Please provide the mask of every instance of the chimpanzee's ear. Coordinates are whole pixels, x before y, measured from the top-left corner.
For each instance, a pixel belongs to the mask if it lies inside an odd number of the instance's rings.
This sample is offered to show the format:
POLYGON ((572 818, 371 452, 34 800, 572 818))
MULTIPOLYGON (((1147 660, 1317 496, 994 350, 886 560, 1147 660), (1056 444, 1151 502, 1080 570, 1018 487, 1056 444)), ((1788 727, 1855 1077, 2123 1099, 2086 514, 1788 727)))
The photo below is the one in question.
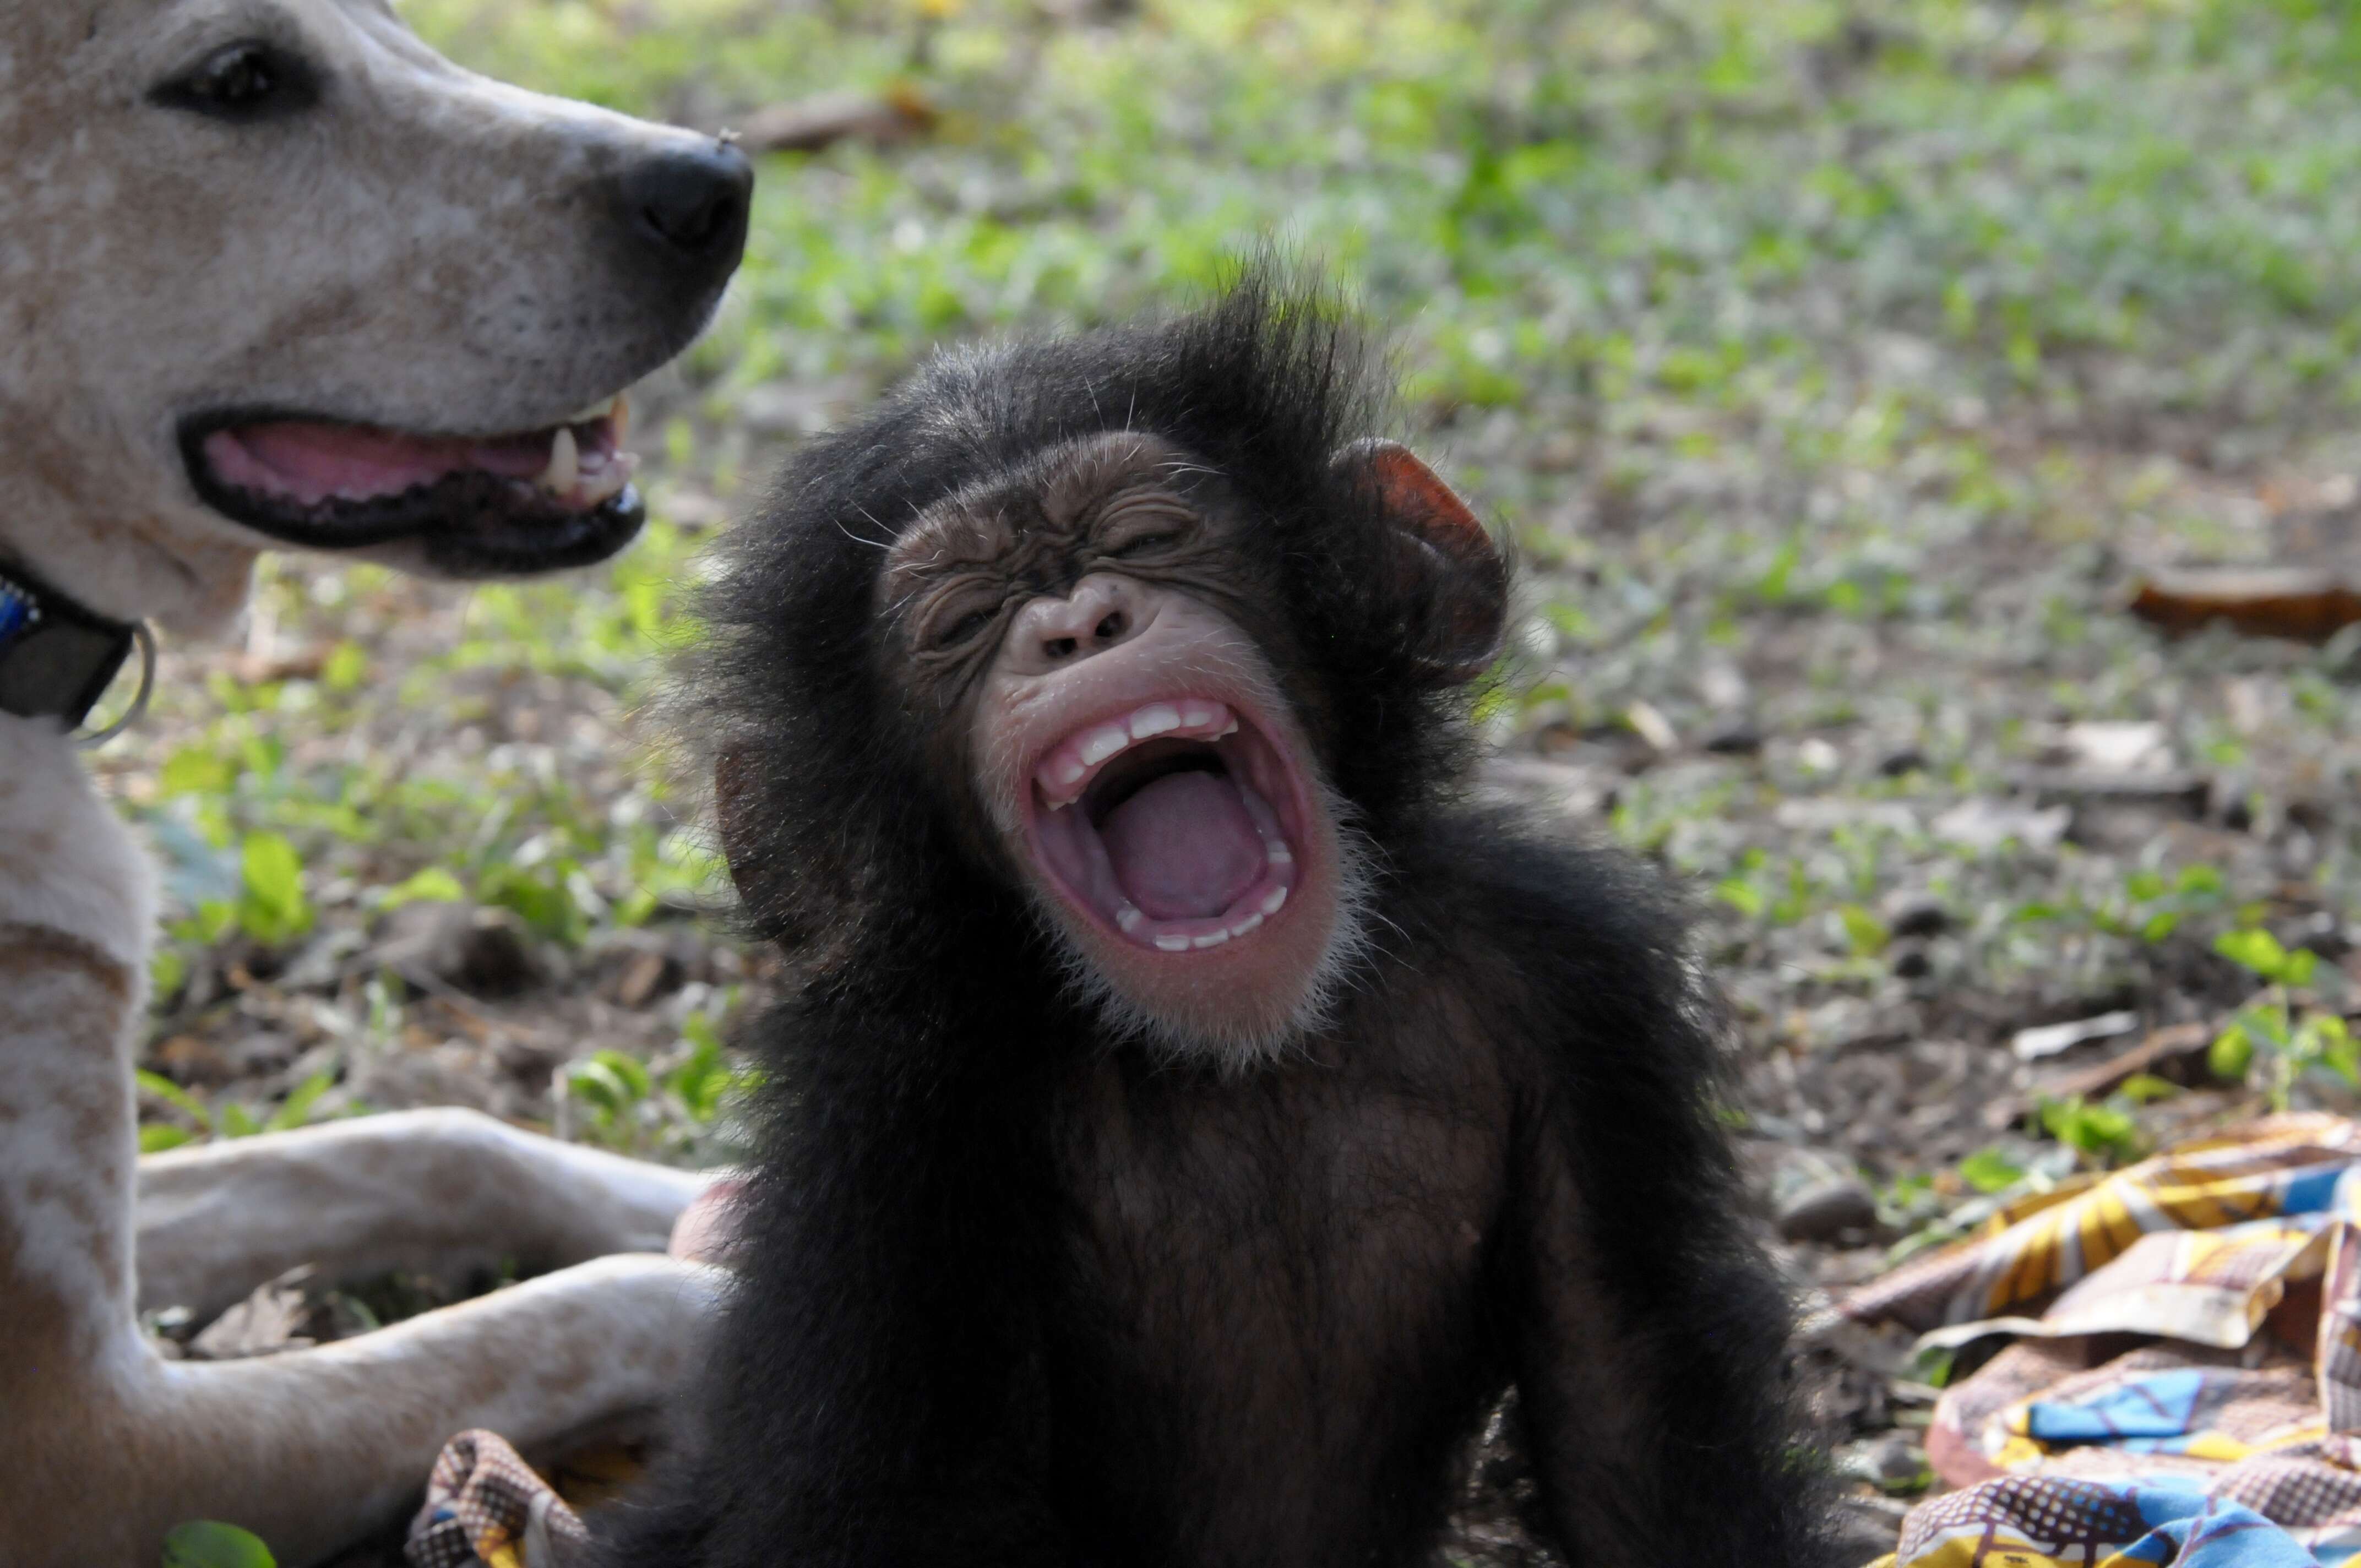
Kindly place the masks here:
POLYGON ((1389 440, 1372 438, 1351 443, 1334 460, 1373 488, 1401 537, 1405 587, 1428 597, 1432 609, 1430 647, 1421 651, 1439 680, 1455 684, 1474 679, 1490 667, 1500 649, 1508 609, 1508 575, 1505 562, 1477 517, 1445 482, 1406 447, 1389 440))

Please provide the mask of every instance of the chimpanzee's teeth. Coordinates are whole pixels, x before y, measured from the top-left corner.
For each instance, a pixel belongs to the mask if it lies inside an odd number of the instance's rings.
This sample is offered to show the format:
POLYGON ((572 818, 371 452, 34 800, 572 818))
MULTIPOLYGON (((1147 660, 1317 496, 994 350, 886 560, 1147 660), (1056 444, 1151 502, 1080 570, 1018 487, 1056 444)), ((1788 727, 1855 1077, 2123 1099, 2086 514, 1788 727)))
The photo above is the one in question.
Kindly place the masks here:
POLYGON ((1239 732, 1239 718, 1224 705, 1206 698, 1151 702, 1124 717, 1104 721, 1066 740, 1038 764, 1035 776, 1046 806, 1054 812, 1078 800, 1103 765, 1134 744, 1170 735, 1212 742, 1239 732))

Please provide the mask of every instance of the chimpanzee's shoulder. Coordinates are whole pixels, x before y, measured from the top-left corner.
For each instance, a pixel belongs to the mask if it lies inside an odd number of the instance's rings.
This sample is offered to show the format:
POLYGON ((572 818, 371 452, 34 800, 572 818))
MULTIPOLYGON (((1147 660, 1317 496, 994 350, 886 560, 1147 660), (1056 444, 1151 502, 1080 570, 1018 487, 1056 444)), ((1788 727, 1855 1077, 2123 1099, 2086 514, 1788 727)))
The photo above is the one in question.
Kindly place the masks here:
POLYGON ((1389 841, 1389 894, 1403 899, 1406 912, 1434 926, 1436 935, 1455 942, 1470 932, 1484 932, 1512 951, 1539 943, 1563 954, 1592 948, 1680 948, 1695 911, 1688 894, 1661 872, 1583 826, 1507 805, 1477 803, 1437 808, 1389 841))

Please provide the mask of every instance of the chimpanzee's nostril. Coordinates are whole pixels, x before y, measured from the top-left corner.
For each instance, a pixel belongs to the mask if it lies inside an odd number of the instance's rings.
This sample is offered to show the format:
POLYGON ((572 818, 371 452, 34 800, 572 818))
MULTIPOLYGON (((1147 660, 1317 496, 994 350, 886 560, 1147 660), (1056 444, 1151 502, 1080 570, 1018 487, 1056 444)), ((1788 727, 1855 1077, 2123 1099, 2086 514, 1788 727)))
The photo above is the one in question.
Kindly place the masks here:
POLYGON ((1112 642, 1123 637, 1127 630, 1127 617, 1120 610, 1111 612, 1101 620, 1094 629, 1094 635, 1101 642, 1112 642))
POLYGON ((1043 646, 1045 653, 1053 663, 1071 657, 1078 649, 1077 639, 1067 637, 1045 641, 1043 646))
POLYGON ((696 150, 668 153, 636 163, 620 175, 620 195, 626 211, 641 232, 690 262, 733 266, 742 249, 754 174, 748 160, 736 147, 717 141, 696 150))

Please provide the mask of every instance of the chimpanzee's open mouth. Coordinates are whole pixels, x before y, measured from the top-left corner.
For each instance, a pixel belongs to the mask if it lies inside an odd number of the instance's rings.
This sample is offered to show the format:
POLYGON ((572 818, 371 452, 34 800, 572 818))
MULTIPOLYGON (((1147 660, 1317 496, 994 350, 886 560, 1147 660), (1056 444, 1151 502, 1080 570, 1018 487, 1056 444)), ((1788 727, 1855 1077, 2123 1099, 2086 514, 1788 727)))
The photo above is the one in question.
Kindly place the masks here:
POLYGON ((1054 746, 1034 766, 1029 803, 1031 837, 1044 865, 1068 897, 1139 948, 1177 955, 1217 948, 1254 932, 1280 912, 1294 887, 1306 827, 1304 790, 1297 769, 1251 719, 1215 699, 1190 696, 1161 699, 1084 726, 1054 746))
POLYGON ((585 564, 611 554, 637 532, 645 512, 631 477, 637 460, 621 447, 628 427, 628 400, 616 395, 548 428, 486 436, 415 433, 313 417, 247 411, 212 414, 184 423, 180 441, 192 482, 207 506, 279 541, 314 549, 357 550, 415 543, 430 569, 467 576, 522 574, 585 564))

